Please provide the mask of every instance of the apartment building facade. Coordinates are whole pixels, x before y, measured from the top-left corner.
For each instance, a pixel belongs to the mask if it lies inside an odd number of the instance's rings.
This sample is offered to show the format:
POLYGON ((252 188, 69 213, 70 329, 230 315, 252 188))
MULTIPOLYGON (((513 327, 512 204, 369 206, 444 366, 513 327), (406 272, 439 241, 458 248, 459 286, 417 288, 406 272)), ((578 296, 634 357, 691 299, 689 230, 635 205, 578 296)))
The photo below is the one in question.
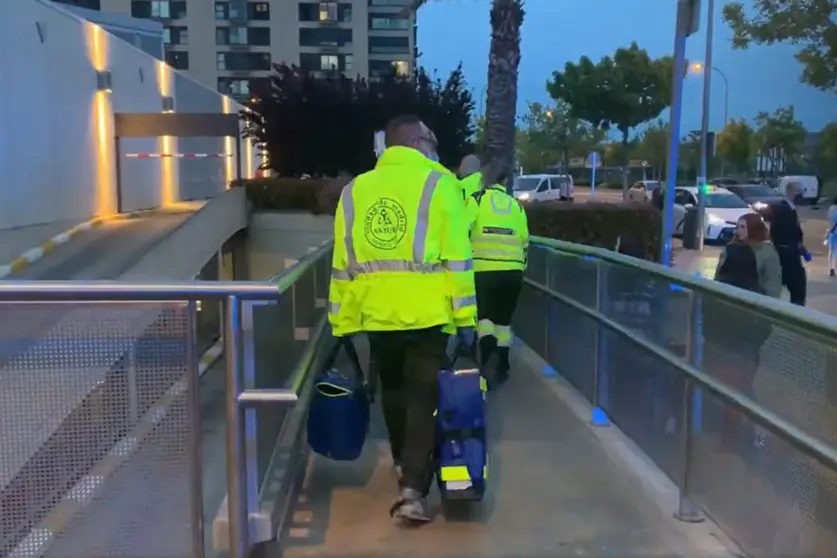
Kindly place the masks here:
POLYGON ((416 62, 416 28, 414 15, 402 15, 407 0, 351 0, 333 1, 287 0, 57 0, 89 9, 130 15, 136 18, 156 20, 164 25, 165 60, 174 68, 185 71, 195 80, 217 87, 219 91, 240 99, 247 98, 265 84, 274 63, 295 64, 316 74, 339 72, 351 77, 373 78, 393 71, 406 75, 413 72, 416 62))

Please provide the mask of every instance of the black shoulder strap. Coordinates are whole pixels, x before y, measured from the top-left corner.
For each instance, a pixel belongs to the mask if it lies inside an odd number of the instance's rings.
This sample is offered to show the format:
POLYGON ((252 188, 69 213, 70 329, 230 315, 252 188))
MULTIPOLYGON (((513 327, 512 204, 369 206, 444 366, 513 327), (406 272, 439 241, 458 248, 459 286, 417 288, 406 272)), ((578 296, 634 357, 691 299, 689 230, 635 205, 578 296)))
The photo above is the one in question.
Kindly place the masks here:
POLYGON ((350 337, 342 337, 336 339, 334 345, 324 361, 322 369, 327 371, 333 368, 340 353, 341 349, 345 349, 348 358, 353 371, 358 377, 368 388, 370 401, 374 402, 375 394, 377 390, 377 377, 374 370, 370 369, 368 378, 364 373, 355 347, 350 337))
POLYGON ((481 201, 484 196, 486 192, 486 190, 480 190, 471 195, 475 200, 478 206, 480 205, 481 201))

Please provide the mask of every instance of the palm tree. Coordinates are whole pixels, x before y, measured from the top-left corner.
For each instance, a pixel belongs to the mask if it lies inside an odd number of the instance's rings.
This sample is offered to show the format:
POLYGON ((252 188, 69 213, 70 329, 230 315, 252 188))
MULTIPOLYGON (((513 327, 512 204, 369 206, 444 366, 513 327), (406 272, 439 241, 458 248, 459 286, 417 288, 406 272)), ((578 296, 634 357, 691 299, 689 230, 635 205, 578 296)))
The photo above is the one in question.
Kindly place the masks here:
MULTIPOLYGON (((485 122, 485 155, 493 161, 501 161, 509 170, 515 167, 515 150, 516 110, 518 91, 518 73, 521 56, 521 28, 524 17, 524 0, 492 0, 490 13, 491 35, 488 69, 485 122)), ((412 14, 429 0, 411 0, 405 11, 412 14)))

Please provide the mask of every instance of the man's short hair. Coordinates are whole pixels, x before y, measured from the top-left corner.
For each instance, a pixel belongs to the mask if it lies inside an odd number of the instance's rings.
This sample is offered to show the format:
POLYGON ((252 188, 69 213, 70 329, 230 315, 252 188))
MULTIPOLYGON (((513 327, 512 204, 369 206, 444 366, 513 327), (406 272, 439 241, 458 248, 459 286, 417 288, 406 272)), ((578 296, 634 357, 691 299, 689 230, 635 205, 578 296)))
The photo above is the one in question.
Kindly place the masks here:
POLYGON ((412 144, 415 140, 416 128, 422 125, 422 121, 417 115, 405 114, 392 118, 387 124, 385 130, 385 143, 386 147, 398 145, 404 146, 412 144))

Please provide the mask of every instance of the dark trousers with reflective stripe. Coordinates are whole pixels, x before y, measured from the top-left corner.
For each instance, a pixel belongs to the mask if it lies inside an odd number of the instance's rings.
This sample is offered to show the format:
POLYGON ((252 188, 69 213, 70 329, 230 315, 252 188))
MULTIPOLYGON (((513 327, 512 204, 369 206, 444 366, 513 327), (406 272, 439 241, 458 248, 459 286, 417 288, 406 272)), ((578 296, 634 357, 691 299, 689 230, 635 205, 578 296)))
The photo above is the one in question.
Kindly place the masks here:
POLYGON ((382 405, 393 457, 402 467, 401 485, 426 494, 429 490, 434 472, 432 458, 435 448, 435 413, 438 401, 438 372, 449 364, 446 352, 448 336, 442 332, 441 326, 426 329, 380 332, 369 332, 372 357, 377 370, 382 391, 382 405))
POLYGON ((475 273, 475 286, 477 301, 478 328, 481 363, 485 364, 492 352, 497 351, 500 360, 498 368, 501 373, 509 370, 509 341, 511 321, 516 308, 523 281, 523 272, 519 270, 503 270, 501 271, 479 271, 475 273), (481 324, 491 323, 490 331, 481 331, 481 324))

